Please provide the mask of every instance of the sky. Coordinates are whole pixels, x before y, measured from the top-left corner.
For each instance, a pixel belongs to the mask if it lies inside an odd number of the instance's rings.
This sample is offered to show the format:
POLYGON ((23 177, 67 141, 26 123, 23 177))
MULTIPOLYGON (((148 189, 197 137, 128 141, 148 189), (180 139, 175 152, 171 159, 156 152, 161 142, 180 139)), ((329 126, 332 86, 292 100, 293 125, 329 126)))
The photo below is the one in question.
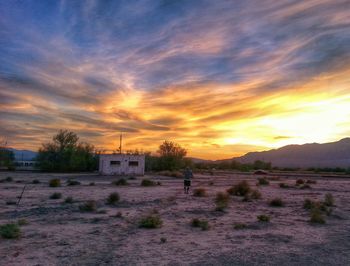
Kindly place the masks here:
POLYGON ((112 151, 119 147, 119 133, 123 132, 123 148, 155 152, 164 140, 175 141, 187 149, 189 156, 210 159, 222 159, 242 155, 248 152, 266 150, 292 144, 335 141, 350 135, 350 0, 279 0, 225 0, 203 0, 77 1, 30 1, 2 0, 0 4, 0 138, 4 139, 14 148, 36 150, 62 128, 76 132, 81 140, 93 144, 98 150, 112 151))

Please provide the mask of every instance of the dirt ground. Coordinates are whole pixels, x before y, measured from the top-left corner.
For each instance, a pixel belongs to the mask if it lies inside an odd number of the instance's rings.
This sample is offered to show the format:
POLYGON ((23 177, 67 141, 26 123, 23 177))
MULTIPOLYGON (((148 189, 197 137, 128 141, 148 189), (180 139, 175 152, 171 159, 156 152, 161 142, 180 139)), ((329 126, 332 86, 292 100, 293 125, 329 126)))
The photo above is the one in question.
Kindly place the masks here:
POLYGON ((0 239, 0 265, 179 265, 350 265, 350 179, 335 178, 307 177, 318 182, 309 189, 299 189, 294 186, 296 178, 290 177, 277 180, 270 180, 270 185, 256 187, 256 176, 243 175, 232 173, 208 175, 196 173, 192 188, 206 188, 207 197, 194 197, 191 190, 189 195, 183 194, 182 179, 152 175, 129 180, 129 186, 117 186, 110 184, 119 177, 109 177, 92 174, 55 174, 12 172, 0 172, 0 179, 11 176, 15 181, 0 183, 0 224, 26 219, 30 224, 21 226, 22 236, 18 239, 0 239), (231 196, 229 207, 223 212, 215 211, 214 199, 217 192, 224 191, 240 180, 247 180, 253 188, 257 188, 262 193, 262 199, 245 202, 239 197, 231 196), (335 206, 331 215, 326 217, 326 225, 309 224, 309 212, 303 209, 304 198, 323 200, 326 193, 332 193, 335 199, 335 206), (148 229, 139 228, 139 221, 142 216, 154 211, 158 212, 163 222, 162 228, 148 229), (99 209, 92 213, 79 212, 79 206, 88 200, 96 200, 99 209), (210 229, 206 231, 190 226, 193 218, 206 219, 209 223, 210 229), (106 199, 111 192, 119 192, 120 201, 116 206, 106 205, 106 199), (160 186, 148 187, 139 186, 143 177, 162 182, 160 186), (285 203, 285 207, 269 207, 269 200, 279 196, 285 203), (54 188, 48 186, 49 179, 61 178, 62 186, 54 188), (257 216, 261 214, 269 215, 271 219, 270 223, 257 222, 257 216), (25 184, 26 188, 19 207, 7 203, 17 201, 25 184), (66 181, 69 178, 80 181, 81 185, 67 186, 66 181), (234 229, 234 223, 244 223, 249 227, 240 230, 234 229), (68 195, 74 198, 74 204, 61 204, 68 195), (62 199, 49 199, 50 195, 55 192, 62 193, 62 199), (284 189, 279 187, 280 182, 290 184, 291 188, 284 189), (34 179, 40 180, 40 184, 31 184, 34 179), (95 186, 89 186, 89 182, 95 182, 95 186))

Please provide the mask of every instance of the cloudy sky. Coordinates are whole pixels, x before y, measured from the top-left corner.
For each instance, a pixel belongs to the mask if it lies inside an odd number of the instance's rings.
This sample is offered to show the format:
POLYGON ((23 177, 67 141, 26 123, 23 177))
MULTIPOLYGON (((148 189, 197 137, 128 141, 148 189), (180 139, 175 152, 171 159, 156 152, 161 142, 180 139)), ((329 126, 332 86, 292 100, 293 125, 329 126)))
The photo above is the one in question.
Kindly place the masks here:
POLYGON ((125 149, 142 149, 154 152, 163 140, 173 140, 187 148, 190 156, 215 159, 236 156, 250 151, 270 149, 293 143, 326 142, 337 140, 350 135, 350 0, 286 0, 204 1, 199 0, 85 1, 26 1, 0 0, 0 137, 5 138, 12 147, 36 150, 60 129, 68 129, 78 133, 82 141, 88 141, 100 149, 113 150, 119 145, 119 133, 124 132, 125 149))

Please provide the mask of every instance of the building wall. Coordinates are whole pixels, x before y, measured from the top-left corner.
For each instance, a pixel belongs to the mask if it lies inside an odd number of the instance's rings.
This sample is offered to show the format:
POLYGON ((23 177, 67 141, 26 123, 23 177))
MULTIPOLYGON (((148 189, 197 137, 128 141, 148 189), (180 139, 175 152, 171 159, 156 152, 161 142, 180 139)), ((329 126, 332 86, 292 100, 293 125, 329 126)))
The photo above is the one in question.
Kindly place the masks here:
POLYGON ((145 155, 138 155, 116 154, 105 154, 100 156, 99 167, 99 172, 104 175, 144 175, 145 163, 145 155))

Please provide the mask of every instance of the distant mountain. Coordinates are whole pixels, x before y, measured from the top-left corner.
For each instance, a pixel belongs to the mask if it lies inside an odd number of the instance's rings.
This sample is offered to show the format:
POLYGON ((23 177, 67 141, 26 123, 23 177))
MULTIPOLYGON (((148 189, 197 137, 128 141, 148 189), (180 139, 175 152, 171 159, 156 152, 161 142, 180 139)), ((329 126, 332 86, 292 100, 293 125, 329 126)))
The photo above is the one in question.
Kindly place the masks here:
POLYGON ((9 149, 12 150, 14 153, 16 162, 17 161, 22 160, 26 160, 31 161, 29 160, 34 160, 37 155, 37 152, 32 151, 28 150, 19 150, 11 148, 9 149))
POLYGON ((257 160, 262 160, 267 162, 271 162, 273 166, 282 167, 300 167, 304 168, 311 167, 340 167, 345 168, 350 167, 350 138, 345 138, 335 142, 321 144, 315 143, 299 145, 290 145, 268 151, 258 152, 250 152, 243 156, 234 159, 242 163, 251 163, 257 160))

